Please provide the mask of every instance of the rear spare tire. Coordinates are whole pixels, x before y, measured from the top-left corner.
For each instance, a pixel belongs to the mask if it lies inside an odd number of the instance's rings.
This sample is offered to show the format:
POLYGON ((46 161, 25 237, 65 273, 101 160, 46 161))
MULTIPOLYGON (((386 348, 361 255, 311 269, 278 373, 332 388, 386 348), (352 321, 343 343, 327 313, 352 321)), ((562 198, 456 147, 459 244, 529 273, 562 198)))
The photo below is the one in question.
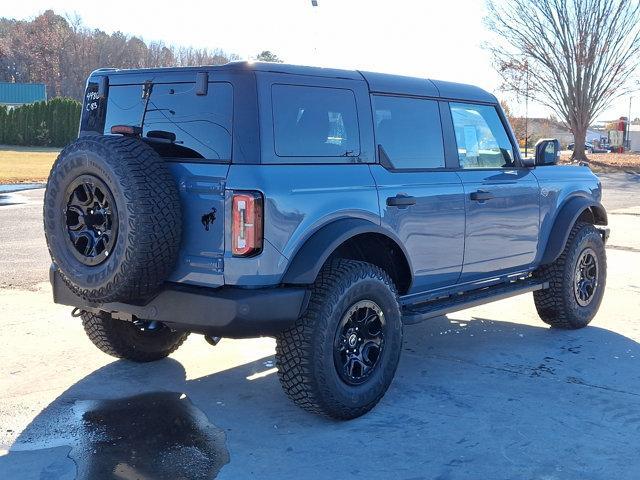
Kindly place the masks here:
POLYGON ((77 294, 88 301, 105 302, 142 300, 153 295, 172 271, 177 260, 181 235, 181 210, 178 190, 168 168, 154 150, 137 138, 95 135, 80 138, 63 150, 52 167, 44 198, 44 230, 51 258, 56 265, 64 282, 77 294))

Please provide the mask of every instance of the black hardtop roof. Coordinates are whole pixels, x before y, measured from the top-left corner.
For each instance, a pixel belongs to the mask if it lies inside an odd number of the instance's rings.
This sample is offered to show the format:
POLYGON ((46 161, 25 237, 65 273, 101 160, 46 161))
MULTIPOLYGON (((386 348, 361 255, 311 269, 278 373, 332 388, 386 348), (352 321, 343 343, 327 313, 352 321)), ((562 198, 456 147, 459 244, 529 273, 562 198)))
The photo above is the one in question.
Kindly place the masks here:
POLYGON ((476 86, 465 84, 398 75, 352 70, 348 70, 264 62, 237 61, 217 66, 178 67, 140 69, 101 69, 94 71, 91 75, 104 75, 121 77, 114 83, 122 83, 124 79, 120 76, 151 76, 175 73, 230 71, 243 71, 264 72, 358 80, 363 80, 367 82, 371 92, 429 97, 497 103, 495 96, 488 92, 476 86))

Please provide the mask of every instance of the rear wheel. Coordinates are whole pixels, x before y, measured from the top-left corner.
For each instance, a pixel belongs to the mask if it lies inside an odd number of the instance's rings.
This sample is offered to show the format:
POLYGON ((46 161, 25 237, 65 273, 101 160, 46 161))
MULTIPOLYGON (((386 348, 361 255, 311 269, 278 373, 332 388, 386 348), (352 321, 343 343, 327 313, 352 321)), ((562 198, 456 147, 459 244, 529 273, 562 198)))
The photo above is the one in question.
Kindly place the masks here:
POLYGON ((376 266, 360 261, 337 259, 327 264, 320 273, 313 287, 308 309, 293 327, 278 336, 276 354, 279 378, 286 394, 299 406, 309 411, 340 419, 351 419, 364 414, 376 405, 388 388, 394 376, 402 346, 402 323, 394 284, 386 273, 376 266))
POLYGON ((96 314, 89 312, 83 312, 81 316, 84 329, 87 335, 94 345, 108 355, 137 362, 149 362, 164 358, 177 349, 188 337, 188 333, 173 331, 161 322, 140 320, 130 321, 124 321, 112 318, 108 313, 102 312, 96 314))
POLYGON ((603 297, 606 280, 606 255, 603 239, 593 225, 581 222, 576 224, 571 231, 564 250, 555 262, 540 269, 536 274, 541 280, 549 282, 549 289, 534 291, 534 299, 537 311, 544 322, 556 328, 571 329, 582 328, 589 324, 597 312, 603 297))

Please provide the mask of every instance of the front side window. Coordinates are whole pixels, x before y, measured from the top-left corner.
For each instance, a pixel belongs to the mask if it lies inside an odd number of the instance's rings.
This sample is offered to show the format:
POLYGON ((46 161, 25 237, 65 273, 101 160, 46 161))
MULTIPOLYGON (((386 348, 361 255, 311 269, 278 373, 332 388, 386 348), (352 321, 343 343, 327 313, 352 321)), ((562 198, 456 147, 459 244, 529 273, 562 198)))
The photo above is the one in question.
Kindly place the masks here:
POLYGON ((272 90, 273 118, 275 149, 276 154, 281 157, 354 157, 360 155, 360 147, 358 121, 355 98, 351 90, 343 89, 286 85, 273 85, 272 90))
POLYGON ((376 141, 383 149, 393 167, 397 169, 415 169, 444 168, 445 164, 439 109, 437 101, 423 99, 383 96, 373 96, 376 141))
POLYGON ((512 167, 514 162, 514 155, 513 148, 505 129, 496 110, 493 106, 456 103, 451 103, 450 106, 454 127, 458 151, 459 160, 461 168, 469 169, 484 168, 505 168, 512 167))

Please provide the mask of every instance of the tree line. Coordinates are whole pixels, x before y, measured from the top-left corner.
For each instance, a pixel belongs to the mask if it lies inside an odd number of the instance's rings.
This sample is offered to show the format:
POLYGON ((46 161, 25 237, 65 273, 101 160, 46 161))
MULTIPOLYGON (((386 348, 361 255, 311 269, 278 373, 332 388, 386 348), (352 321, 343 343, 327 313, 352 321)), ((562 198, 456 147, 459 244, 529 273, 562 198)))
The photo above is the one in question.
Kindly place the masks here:
POLYGON ((67 98, 55 98, 49 101, 35 103, 8 110, 5 106, 0 106, 0 144, 32 146, 45 146, 62 147, 69 143, 77 136, 81 109, 81 105, 78 101, 67 98))
MULTIPOLYGON (((10 110, 0 105, 0 144, 47 146, 64 146, 73 140, 77 134, 85 83, 91 71, 103 67, 128 68, 142 68, 205 65, 218 65, 239 59, 237 55, 218 49, 167 46, 162 42, 145 42, 141 38, 118 32, 108 34, 98 29, 91 29, 85 26, 80 17, 66 18, 48 10, 31 20, 20 20, 0 18, 0 81, 22 83, 45 83, 50 101, 26 105, 10 110)), ((255 56, 257 60, 281 62, 276 54, 266 50, 255 56)))
POLYGON ((91 71, 101 67, 136 68, 205 65, 217 65, 240 59, 237 55, 218 49, 168 46, 159 41, 146 42, 140 38, 119 32, 108 34, 98 29, 91 29, 84 25, 80 17, 66 18, 48 10, 31 20, 20 20, 0 18, 0 81, 27 83, 46 83, 49 98, 61 96, 80 100, 83 96, 86 79, 91 71))

